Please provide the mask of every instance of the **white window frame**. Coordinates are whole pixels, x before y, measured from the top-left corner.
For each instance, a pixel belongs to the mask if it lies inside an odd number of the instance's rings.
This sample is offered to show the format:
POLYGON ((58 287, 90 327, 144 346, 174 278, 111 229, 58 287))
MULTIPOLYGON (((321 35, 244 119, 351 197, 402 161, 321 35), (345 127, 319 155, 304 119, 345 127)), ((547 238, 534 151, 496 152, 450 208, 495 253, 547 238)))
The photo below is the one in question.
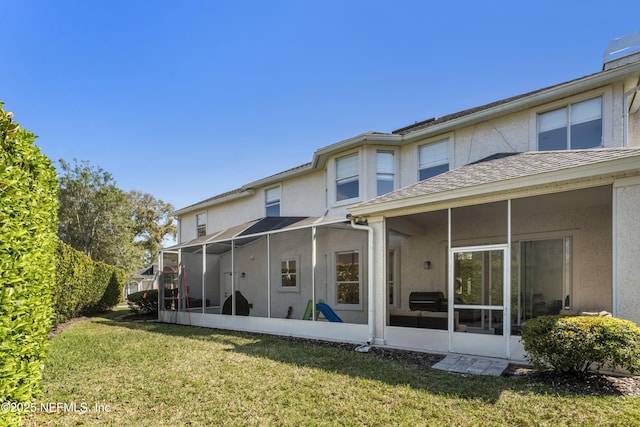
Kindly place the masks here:
POLYGON ((205 211, 206 212, 201 212, 195 215, 196 234, 196 238, 203 237, 201 236, 206 236, 207 232, 207 212, 205 211), (201 231, 203 231, 203 234, 201 234, 201 231), (203 218, 203 220, 200 219, 203 218))
POLYGON ((343 203, 352 201, 360 198, 360 156, 358 152, 335 158, 335 199, 336 203, 343 203), (338 189, 339 185, 356 181, 357 185, 357 194, 349 197, 340 198, 340 193, 338 189), (346 171, 341 171, 340 164, 341 161, 345 161, 351 158, 355 158, 355 171, 351 168, 346 168, 346 171))
POLYGON ((436 176, 449 170, 449 138, 439 140, 418 146, 418 181, 430 178, 436 176), (423 171, 434 170, 446 165, 446 171, 444 170, 433 175, 423 178, 421 176, 423 171))
MULTIPOLYGON (((578 105, 600 99, 600 111, 599 117, 601 124, 600 144, 596 146, 584 149, 594 149, 601 148, 605 146, 604 136, 605 132, 604 114, 605 98, 604 94, 595 96, 558 106, 552 109, 538 112, 536 116, 536 150, 543 151, 540 147, 540 139, 541 127, 544 121, 548 123, 544 126, 546 131, 557 129, 566 129, 566 146, 560 150, 573 150, 571 138, 571 127, 573 125, 588 121, 589 120, 573 119, 574 112, 578 111, 578 105), (562 126, 548 122, 558 122, 563 122, 562 126), (552 119, 552 115, 557 116, 552 119)), ((592 117, 597 119, 597 116, 592 117)))
POLYGON ((363 306, 363 300, 362 277, 363 272, 362 265, 362 256, 361 258, 362 251, 358 249, 351 250, 346 250, 334 251, 333 258, 334 269, 333 273, 334 287, 334 299, 335 307, 344 310, 361 310, 363 306), (338 280, 338 257, 345 254, 357 254, 358 258, 357 262, 358 268, 358 281, 342 281, 338 280), (358 286, 358 304, 347 304, 339 302, 339 289, 340 284, 355 284, 356 282, 358 286))
POLYGON ((378 196, 391 192, 395 189, 395 152, 391 150, 376 150, 376 196, 378 196), (382 181, 391 181, 391 189, 388 191, 381 192, 380 183, 382 181), (390 165, 386 164, 381 164, 380 159, 380 155, 391 155, 391 161, 390 165))
POLYGON ((265 198, 265 216, 281 216, 281 187, 279 186, 269 188, 264 190, 265 198), (270 208, 275 208, 277 205, 278 211, 278 215, 269 215, 268 213, 270 208), (277 198, 273 194, 277 192, 277 198))
POLYGON ((280 259, 279 276, 279 292, 300 292, 300 280, 301 276, 300 267, 300 257, 285 257, 280 259), (295 286, 287 286, 283 285, 285 274, 294 275, 295 277, 295 286), (283 272, 283 264, 291 262, 295 263, 295 273, 283 272))

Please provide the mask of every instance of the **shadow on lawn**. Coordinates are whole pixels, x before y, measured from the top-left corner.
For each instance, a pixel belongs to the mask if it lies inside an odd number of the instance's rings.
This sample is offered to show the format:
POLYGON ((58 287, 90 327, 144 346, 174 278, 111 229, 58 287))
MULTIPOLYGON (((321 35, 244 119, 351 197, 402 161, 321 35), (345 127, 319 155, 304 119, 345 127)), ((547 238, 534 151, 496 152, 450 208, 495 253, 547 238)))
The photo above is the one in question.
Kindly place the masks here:
POLYGON ((549 389, 539 384, 530 384, 524 379, 456 374, 430 369, 442 356, 424 353, 416 358, 401 357, 399 350, 374 349, 368 353, 355 352, 356 344, 335 343, 287 337, 154 322, 140 322, 120 320, 97 319, 93 321, 107 326, 124 327, 134 330, 201 341, 209 341, 225 345, 225 350, 296 366, 324 371, 382 382, 394 386, 406 386, 431 393, 466 399, 480 399, 494 404, 505 390, 525 394, 530 392, 549 393, 549 389))

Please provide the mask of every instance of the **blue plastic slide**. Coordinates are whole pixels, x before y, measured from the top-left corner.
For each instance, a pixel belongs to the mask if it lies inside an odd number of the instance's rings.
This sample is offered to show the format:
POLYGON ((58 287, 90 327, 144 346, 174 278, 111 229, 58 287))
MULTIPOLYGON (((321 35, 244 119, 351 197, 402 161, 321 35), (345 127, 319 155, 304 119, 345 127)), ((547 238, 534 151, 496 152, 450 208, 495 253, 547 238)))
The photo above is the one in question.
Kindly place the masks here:
POLYGON ((324 316, 328 321, 333 322, 343 322, 343 321, 334 311, 330 306, 325 303, 318 303, 317 302, 316 307, 324 316))

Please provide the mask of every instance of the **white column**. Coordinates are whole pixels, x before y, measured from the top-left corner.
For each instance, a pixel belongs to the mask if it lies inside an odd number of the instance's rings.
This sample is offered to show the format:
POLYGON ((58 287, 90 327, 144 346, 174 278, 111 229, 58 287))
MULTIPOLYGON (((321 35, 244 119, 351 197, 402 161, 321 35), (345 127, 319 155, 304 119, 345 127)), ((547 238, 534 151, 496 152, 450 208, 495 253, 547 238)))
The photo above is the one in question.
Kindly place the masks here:
POLYGON ((236 310, 235 287, 236 278, 235 261, 235 240, 232 239, 231 242, 231 303, 232 307, 231 311, 231 315, 236 316, 236 310))
POLYGON ((207 263, 206 244, 203 244, 202 247, 203 254, 202 259, 202 314, 206 312, 206 281, 207 263))
POLYGON ((270 259, 271 251, 271 234, 267 234, 267 305, 268 303, 267 312, 267 318, 271 318, 271 257, 270 259))
POLYGON ((638 277, 640 277, 640 238, 640 222, 637 217, 640 210, 640 178, 634 177, 616 180, 613 185, 613 217, 612 226, 613 230, 612 261, 612 307, 614 316, 630 320, 640 324, 640 286, 638 286, 638 277))
POLYGON ((316 225, 311 227, 312 237, 312 273, 311 277, 312 297, 312 321, 317 321, 316 317, 315 302, 316 301, 315 294, 315 281, 317 265, 317 248, 316 235, 317 229, 316 225))

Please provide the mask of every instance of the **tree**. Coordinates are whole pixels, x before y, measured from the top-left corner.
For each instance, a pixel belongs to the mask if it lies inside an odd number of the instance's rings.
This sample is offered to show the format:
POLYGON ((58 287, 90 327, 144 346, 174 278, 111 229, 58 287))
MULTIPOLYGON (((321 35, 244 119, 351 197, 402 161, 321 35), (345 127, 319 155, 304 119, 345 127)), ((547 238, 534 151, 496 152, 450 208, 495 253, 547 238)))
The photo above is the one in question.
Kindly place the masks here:
POLYGON ((127 193, 118 188, 111 174, 98 167, 94 167, 87 161, 78 162, 75 158, 73 165, 63 160, 59 161, 62 172, 59 178, 59 224, 58 235, 61 240, 95 260, 120 267, 131 273, 154 260, 165 236, 175 236, 176 230, 171 214, 174 209, 171 205, 148 194, 133 190, 127 193))
POLYGON ((60 239, 76 249, 83 252, 93 259, 123 268, 128 272, 141 266, 141 254, 133 243, 133 236, 134 223, 132 219, 127 194, 117 187, 112 175, 100 168, 91 166, 88 161, 78 162, 75 158, 73 166, 62 159, 58 162, 63 173, 59 176, 59 223, 58 234, 60 239))
POLYGON ((173 206, 149 194, 133 190, 128 193, 128 199, 132 213, 132 217, 134 224, 134 239, 138 247, 144 251, 144 258, 145 264, 149 264, 157 260, 158 252, 165 237, 170 236, 175 238, 176 234, 176 227, 172 218, 173 206))

